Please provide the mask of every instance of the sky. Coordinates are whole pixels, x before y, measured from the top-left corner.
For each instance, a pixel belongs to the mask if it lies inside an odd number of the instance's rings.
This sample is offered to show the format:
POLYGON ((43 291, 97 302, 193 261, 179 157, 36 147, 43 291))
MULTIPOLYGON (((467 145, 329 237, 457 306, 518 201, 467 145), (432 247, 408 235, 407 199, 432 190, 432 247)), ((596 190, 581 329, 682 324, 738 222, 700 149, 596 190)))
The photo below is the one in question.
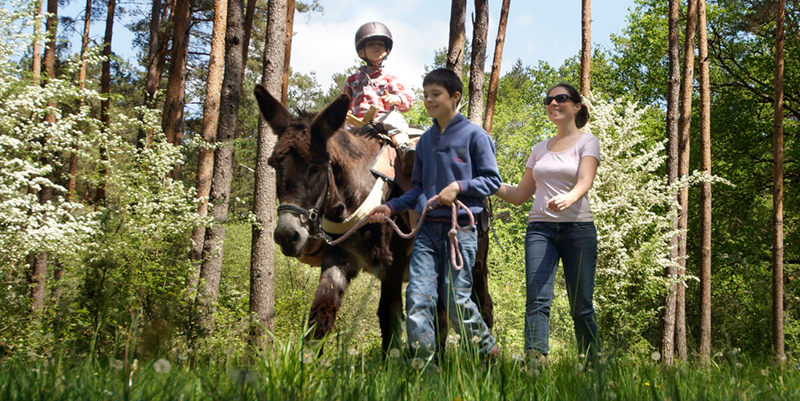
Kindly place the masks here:
MULTIPOLYGON (((324 11, 307 14, 296 14, 294 25, 295 34, 292 45, 291 64, 293 71, 309 74, 313 71, 322 88, 329 88, 334 73, 344 71, 358 62, 354 46, 355 31, 365 22, 380 21, 387 25, 394 37, 394 49, 384 65, 387 72, 393 74, 408 87, 420 88, 425 67, 433 63, 435 50, 447 48, 451 0, 318 0, 324 11)), ((526 66, 536 66, 541 60, 557 67, 565 60, 579 53, 581 46, 581 0, 511 0, 501 69, 502 73, 508 72, 518 59, 526 66)), ((593 0, 592 5, 592 43, 610 48, 610 34, 620 34, 624 28, 629 11, 634 5, 634 0, 593 0)), ((136 56, 131 44, 133 36, 124 26, 128 21, 117 21, 111 46, 115 54, 135 64, 136 56)), ((489 2, 490 15, 485 68, 488 73, 491 67, 501 5, 501 0, 493 0, 489 2)), ((82 16, 83 3, 73 0, 61 13, 74 17, 82 16)), ((91 34, 97 41, 102 41, 105 20, 92 23, 91 34)), ((471 38, 474 1, 468 0, 467 21, 467 37, 471 38)), ((77 32, 73 35, 72 50, 79 51, 80 38, 77 32)), ((131 12, 148 13, 148 8, 128 7, 131 12)))
MULTIPOLYGON (((372 21, 384 22, 393 34, 394 47, 384 66, 387 72, 397 76, 407 87, 420 87, 425 66, 433 64, 435 50, 447 48, 448 43, 451 0, 401 0, 395 1, 319 0, 325 12, 309 15, 296 15, 294 23, 295 34, 292 44, 291 65, 294 71, 305 73, 315 71, 317 79, 324 89, 330 85, 331 75, 354 65, 357 59, 354 46, 355 31, 364 23, 372 21)), ((526 66, 535 66, 540 60, 558 66, 567 59, 580 53, 581 45, 581 0, 511 0, 501 69, 502 73, 508 72, 518 59, 526 66)), ((592 5, 592 43, 610 47, 610 35, 622 33, 630 8, 634 7, 634 0, 593 0, 592 5)), ((490 11, 485 71, 490 72, 498 28, 501 0, 489 1, 490 11)), ((467 37, 471 39, 474 2, 468 0, 467 37)))

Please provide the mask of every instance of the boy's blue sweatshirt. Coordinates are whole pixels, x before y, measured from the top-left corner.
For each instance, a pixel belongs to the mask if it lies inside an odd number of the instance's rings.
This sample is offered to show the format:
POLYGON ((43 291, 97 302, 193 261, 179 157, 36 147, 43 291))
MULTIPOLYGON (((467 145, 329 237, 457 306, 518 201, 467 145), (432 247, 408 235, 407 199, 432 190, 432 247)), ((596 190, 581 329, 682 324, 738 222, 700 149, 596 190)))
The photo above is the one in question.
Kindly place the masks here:
MULTIPOLYGON (((458 112, 442 133, 436 120, 431 128, 422 135, 417 145, 412 180, 414 187, 403 195, 386 203, 393 213, 399 213, 412 208, 421 214, 429 199, 438 194, 452 182, 457 181, 460 189, 457 199, 464 203, 475 215, 483 211, 484 198, 497 192, 502 182, 495 159, 495 146, 488 134, 480 127, 471 122, 458 112)), ((428 212, 427 216, 436 219, 451 219, 451 208, 440 206, 428 212)), ((459 209, 459 217, 466 216, 466 212, 459 209)))

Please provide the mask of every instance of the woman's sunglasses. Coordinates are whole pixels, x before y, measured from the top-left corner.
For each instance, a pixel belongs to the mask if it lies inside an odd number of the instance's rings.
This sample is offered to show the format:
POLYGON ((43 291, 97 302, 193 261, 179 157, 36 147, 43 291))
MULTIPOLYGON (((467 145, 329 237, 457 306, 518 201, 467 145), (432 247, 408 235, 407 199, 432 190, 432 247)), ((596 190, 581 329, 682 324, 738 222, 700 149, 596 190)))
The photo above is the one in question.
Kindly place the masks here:
POLYGON ((575 101, 569 95, 565 94, 560 94, 558 95, 552 96, 548 96, 544 98, 543 103, 546 106, 551 104, 554 99, 558 104, 563 103, 567 101, 575 101))

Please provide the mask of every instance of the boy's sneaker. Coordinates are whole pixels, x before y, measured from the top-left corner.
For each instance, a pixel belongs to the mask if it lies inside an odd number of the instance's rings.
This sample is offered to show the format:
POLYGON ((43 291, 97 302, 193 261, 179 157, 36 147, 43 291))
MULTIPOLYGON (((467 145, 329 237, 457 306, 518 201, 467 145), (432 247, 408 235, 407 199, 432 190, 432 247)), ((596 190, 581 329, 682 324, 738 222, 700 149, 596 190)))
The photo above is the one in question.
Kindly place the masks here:
POLYGON ((410 174, 413 172, 413 168, 415 156, 415 146, 407 143, 400 145, 400 153, 402 165, 402 172, 405 174, 410 174))

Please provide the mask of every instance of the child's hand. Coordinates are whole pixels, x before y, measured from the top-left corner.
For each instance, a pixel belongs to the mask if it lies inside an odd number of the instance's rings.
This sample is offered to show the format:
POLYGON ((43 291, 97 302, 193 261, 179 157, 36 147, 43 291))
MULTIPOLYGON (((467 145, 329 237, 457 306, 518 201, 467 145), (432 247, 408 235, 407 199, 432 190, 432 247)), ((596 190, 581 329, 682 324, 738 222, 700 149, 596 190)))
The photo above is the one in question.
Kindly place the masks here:
POLYGON ((387 92, 382 98, 383 99, 385 104, 389 106, 394 106, 398 105, 402 103, 402 98, 398 95, 392 94, 387 92))
POLYGON ((369 219, 369 223, 384 223, 384 217, 388 217, 391 215, 391 211, 389 207, 384 204, 376 207, 370 212, 369 219))
POLYGON ((438 203, 444 206, 448 207, 452 205, 456 198, 459 192, 459 187, 458 183, 454 181, 442 190, 439 194, 438 203))

